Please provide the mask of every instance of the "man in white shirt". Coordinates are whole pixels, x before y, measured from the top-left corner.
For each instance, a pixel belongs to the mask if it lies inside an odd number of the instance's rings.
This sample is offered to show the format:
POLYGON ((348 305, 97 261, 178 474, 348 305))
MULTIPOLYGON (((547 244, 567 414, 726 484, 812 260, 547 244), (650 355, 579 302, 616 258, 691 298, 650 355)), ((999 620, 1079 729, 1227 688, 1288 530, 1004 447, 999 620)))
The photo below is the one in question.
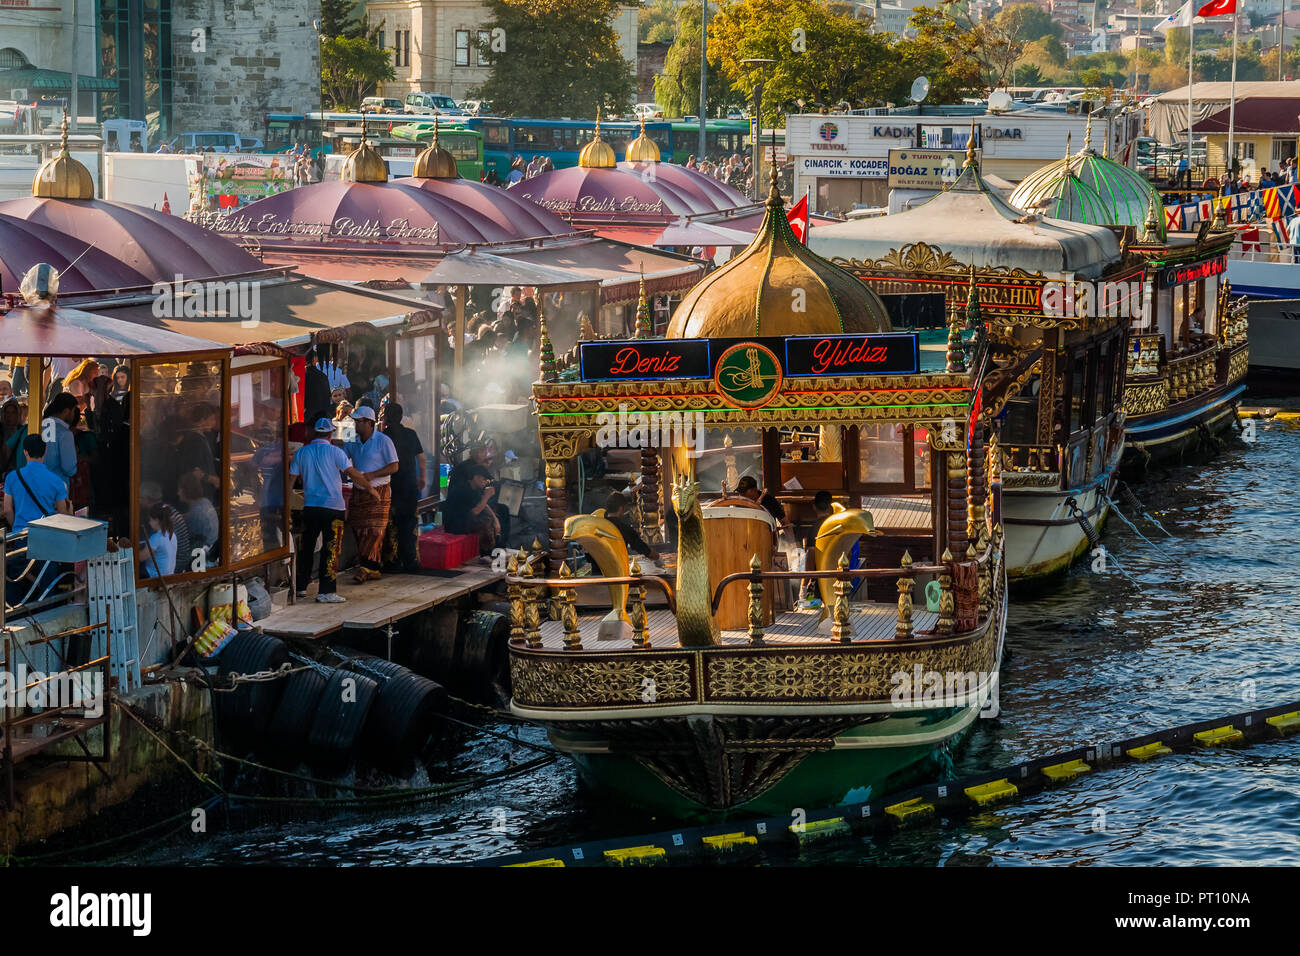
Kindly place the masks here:
POLYGON ((360 562, 354 579, 359 583, 379 578, 381 574, 383 544, 387 528, 391 499, 391 476, 399 470, 399 460, 395 445, 389 437, 378 430, 375 410, 367 406, 358 406, 351 415, 355 423, 357 440, 346 444, 344 449, 354 465, 374 489, 375 495, 359 499, 355 496, 349 501, 348 522, 354 533, 360 562))

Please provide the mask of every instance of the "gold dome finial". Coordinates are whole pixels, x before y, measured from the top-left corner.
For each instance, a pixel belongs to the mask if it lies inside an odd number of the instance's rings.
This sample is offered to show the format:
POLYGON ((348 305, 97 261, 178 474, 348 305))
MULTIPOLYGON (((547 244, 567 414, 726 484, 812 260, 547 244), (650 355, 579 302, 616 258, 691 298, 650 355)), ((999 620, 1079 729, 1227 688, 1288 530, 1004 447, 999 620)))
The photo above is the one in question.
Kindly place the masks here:
POLYGON ((641 162, 661 162, 661 154, 659 148, 648 136, 645 129, 645 117, 643 112, 640 117, 640 134, 627 146, 625 158, 628 163, 641 162))
POLYGON ((439 123, 435 116, 430 144, 417 158, 412 171, 413 178, 436 179, 454 179, 459 178, 458 166, 454 157, 449 151, 439 146, 439 123))
POLYGON ((1086 122, 1085 133, 1085 140, 1083 150, 1085 152, 1092 152, 1091 139, 1091 126, 1092 118, 1090 114, 1086 122))
POLYGON ((580 150, 578 166, 584 168, 614 168, 616 164, 616 158, 613 149, 601 139, 601 110, 598 104, 596 116, 596 125, 593 139, 580 150))
POLYGON ((1148 203, 1147 214, 1144 224, 1144 231, 1141 242, 1146 243, 1160 243, 1159 223, 1155 207, 1155 193, 1153 189, 1148 196, 1148 203))
POLYGON ((362 112, 362 135, 358 148, 348 155, 343 164, 339 179, 345 182, 372 183, 382 183, 388 180, 387 168, 381 156, 369 143, 367 137, 367 114, 362 112))
POLYGON ((964 167, 977 168, 975 146, 975 123, 972 119, 964 167))
POLYGON ((33 179, 32 194, 34 198, 53 198, 75 200, 90 200, 95 198, 94 182, 87 168, 77 160, 71 157, 69 151, 69 117, 65 109, 61 127, 60 149, 58 154, 42 163, 33 179))
POLYGON ((1072 132, 1067 130, 1067 141, 1064 160, 1065 159, 1067 166, 1072 154, 1072 132))

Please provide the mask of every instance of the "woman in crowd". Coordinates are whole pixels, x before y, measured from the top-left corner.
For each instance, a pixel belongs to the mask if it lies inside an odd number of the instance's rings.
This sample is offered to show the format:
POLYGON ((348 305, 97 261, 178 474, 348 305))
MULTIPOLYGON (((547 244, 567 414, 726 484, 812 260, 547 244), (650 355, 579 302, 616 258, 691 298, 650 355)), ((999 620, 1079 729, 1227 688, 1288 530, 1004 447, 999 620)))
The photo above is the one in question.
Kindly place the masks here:
POLYGON ((170 514, 163 504, 157 503, 148 510, 148 524, 151 531, 143 565, 144 576, 151 578, 174 574, 177 555, 177 542, 170 514))

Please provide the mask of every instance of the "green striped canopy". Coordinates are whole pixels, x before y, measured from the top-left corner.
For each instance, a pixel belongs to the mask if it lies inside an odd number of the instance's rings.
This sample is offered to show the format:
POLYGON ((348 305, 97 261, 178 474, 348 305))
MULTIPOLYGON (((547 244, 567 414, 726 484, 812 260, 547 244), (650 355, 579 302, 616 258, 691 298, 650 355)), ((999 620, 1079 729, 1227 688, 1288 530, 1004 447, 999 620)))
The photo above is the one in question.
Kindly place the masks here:
POLYGON ((1154 199, 1158 232, 1164 241, 1163 201, 1155 187, 1134 170, 1096 154, 1089 146, 1078 153, 1046 165, 1023 180, 1009 197, 1012 205, 1025 210, 1039 208, 1044 216, 1089 224, 1143 227, 1150 204, 1154 199))

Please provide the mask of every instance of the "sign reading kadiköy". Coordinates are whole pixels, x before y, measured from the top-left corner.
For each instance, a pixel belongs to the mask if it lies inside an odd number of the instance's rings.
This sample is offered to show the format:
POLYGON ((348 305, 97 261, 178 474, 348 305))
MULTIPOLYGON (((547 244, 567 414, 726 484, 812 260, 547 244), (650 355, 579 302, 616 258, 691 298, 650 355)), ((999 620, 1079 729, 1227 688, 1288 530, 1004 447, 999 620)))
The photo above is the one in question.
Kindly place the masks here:
POLYGON ((890 149, 888 163, 888 188, 893 189, 904 189, 941 190, 957 179, 966 155, 960 150, 928 150, 890 149))
MULTIPOLYGON (((786 377, 859 376, 915 373, 919 367, 919 345, 916 333, 887 333, 883 334, 742 338, 641 340, 581 342, 579 358, 581 380, 593 382, 675 380, 719 378, 719 369, 733 373, 732 364, 766 381, 774 370, 786 377), (760 348, 754 359, 756 372, 750 368, 751 355, 739 345, 760 348)), ((734 385, 735 373, 726 380, 734 385)))

